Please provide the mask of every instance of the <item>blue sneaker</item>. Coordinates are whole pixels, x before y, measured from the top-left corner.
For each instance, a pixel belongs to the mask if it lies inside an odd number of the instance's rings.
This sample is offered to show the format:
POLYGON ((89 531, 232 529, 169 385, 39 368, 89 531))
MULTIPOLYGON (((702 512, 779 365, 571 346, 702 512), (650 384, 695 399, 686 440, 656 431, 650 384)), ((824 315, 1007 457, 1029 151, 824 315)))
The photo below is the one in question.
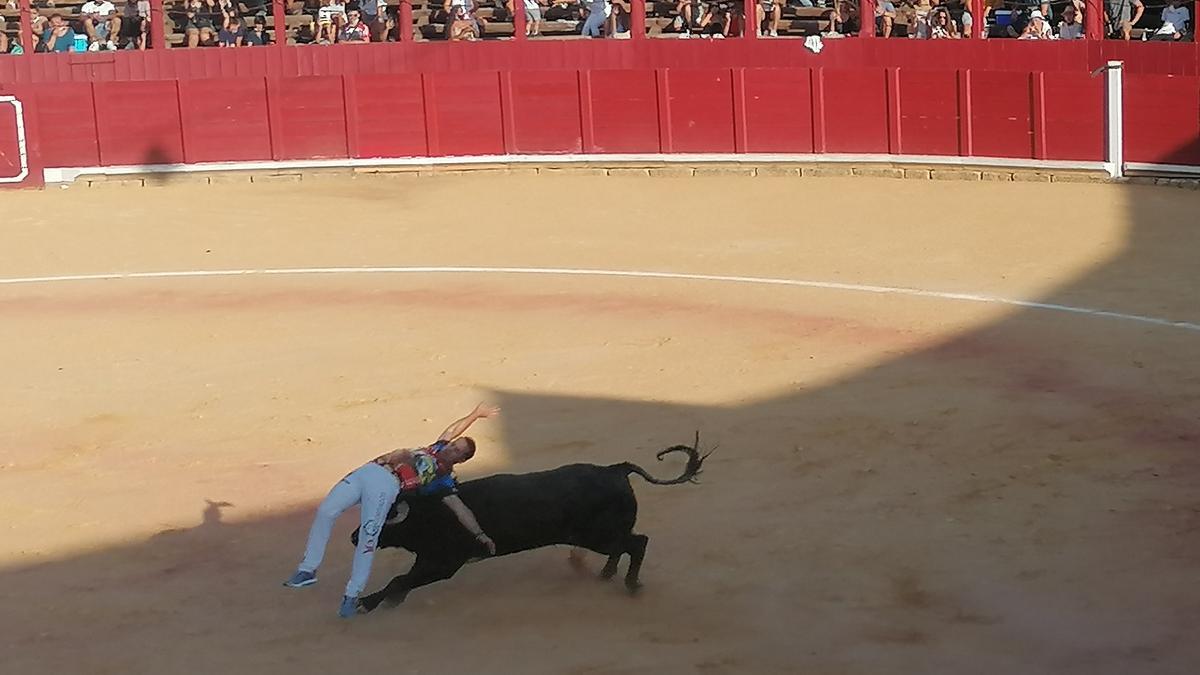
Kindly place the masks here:
POLYGON ((344 596, 338 613, 339 617, 344 618, 350 618, 359 613, 359 602, 357 598, 348 596, 344 596))
POLYGON ((299 588, 311 585, 316 583, 317 579, 314 572, 301 570, 297 570, 294 575, 283 583, 284 587, 299 588))

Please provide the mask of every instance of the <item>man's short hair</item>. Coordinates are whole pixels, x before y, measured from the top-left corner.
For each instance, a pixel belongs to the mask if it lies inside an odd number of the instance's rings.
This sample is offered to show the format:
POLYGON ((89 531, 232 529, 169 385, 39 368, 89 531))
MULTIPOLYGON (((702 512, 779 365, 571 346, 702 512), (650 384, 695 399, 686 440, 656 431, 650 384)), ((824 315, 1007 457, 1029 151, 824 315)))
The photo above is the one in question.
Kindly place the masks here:
POLYGON ((465 455, 463 459, 464 461, 468 459, 472 458, 475 453, 476 449, 476 443, 473 438, 469 437, 462 437, 462 440, 467 444, 467 450, 465 455))

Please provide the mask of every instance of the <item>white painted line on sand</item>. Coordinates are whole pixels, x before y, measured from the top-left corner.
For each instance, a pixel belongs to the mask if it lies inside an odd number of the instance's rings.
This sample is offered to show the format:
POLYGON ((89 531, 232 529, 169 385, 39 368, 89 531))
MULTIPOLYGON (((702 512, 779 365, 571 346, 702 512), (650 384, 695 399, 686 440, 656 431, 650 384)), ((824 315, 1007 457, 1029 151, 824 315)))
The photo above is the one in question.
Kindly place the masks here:
POLYGON ((648 271, 527 267, 457 266, 388 266, 384 267, 337 267, 139 272, 6 278, 0 278, 0 285, 37 284, 64 282, 180 278, 286 275, 393 274, 493 274, 641 278, 720 282, 784 286, 896 295, 994 304, 1107 318, 1200 332, 1200 323, 1183 321, 1062 304, 1013 299, 981 294, 934 291, 913 288, 780 278, 648 271))

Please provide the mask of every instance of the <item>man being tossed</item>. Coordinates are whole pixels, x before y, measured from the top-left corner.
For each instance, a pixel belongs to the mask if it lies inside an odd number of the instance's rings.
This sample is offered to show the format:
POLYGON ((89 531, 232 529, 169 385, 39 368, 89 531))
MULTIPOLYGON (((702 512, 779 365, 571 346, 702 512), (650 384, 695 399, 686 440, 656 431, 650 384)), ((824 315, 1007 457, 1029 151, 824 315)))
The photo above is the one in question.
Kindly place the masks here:
POLYGON ((298 588, 316 583, 316 571, 320 565, 336 518, 355 504, 361 504, 360 536, 353 560, 351 573, 339 611, 341 617, 348 618, 357 613, 359 596, 368 580, 379 535, 391 506, 399 494, 444 495, 443 501, 455 514, 464 527, 494 554, 496 545, 482 530, 471 511, 458 497, 453 466, 474 456, 476 444, 472 438, 461 437, 474 421, 495 416, 500 409, 480 403, 469 415, 456 421, 444 430, 435 443, 421 448, 396 450, 378 457, 352 472, 335 485, 319 506, 308 539, 303 559, 294 575, 283 583, 287 587, 298 588))

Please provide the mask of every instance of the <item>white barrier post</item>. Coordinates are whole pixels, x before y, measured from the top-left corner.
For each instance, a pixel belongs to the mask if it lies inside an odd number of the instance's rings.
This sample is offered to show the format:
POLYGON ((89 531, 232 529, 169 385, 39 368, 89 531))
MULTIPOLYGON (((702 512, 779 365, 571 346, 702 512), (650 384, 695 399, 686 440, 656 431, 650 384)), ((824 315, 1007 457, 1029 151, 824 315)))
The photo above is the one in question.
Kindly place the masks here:
POLYGON ((1123 61, 1107 61, 1106 72, 1106 167, 1111 178, 1120 178, 1124 176, 1123 91, 1123 61))
POLYGON ((29 165, 25 131, 23 106, 21 101, 12 96, 0 96, 0 104, 8 103, 13 107, 15 115, 16 135, 18 154, 18 160, 20 164, 20 171, 16 176, 6 177, 0 177, 0 183, 21 183, 29 176, 29 165))

